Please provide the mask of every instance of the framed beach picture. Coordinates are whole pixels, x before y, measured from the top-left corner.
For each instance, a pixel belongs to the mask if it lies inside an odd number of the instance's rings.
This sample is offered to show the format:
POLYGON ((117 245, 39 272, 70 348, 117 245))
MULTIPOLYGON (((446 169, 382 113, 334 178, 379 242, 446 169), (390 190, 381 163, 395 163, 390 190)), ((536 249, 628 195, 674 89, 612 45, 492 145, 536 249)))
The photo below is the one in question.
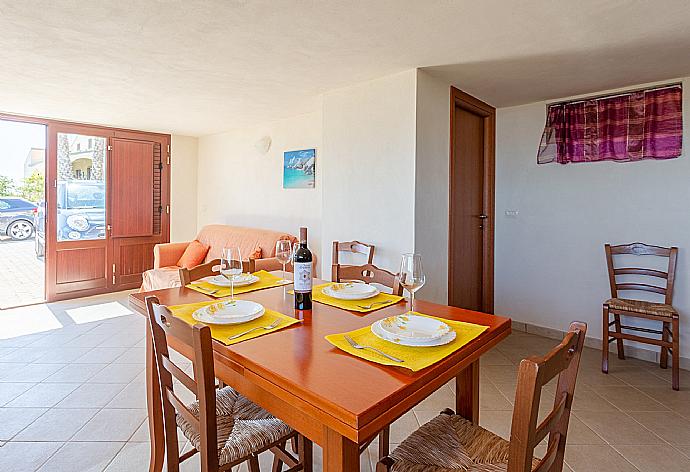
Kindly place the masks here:
POLYGON ((290 151, 284 153, 283 174, 283 189, 311 189, 315 187, 315 165, 316 149, 305 149, 307 150, 290 151))

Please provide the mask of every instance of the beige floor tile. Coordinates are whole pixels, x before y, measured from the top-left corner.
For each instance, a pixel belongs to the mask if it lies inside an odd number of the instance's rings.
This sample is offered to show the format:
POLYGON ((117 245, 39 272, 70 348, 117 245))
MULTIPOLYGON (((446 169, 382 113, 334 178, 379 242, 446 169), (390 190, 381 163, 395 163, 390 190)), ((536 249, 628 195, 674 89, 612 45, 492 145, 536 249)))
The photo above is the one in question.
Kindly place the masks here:
POLYGON ((587 386, 579 386, 576 390, 574 397, 572 408, 573 411, 608 411, 615 410, 615 407, 607 399, 604 395, 601 395, 587 386))
POLYGON ((85 363, 89 364, 98 363, 110 363, 125 353, 128 349, 124 348, 117 348, 95 347, 82 356, 74 360, 73 362, 78 364, 85 363))
POLYGON ((89 352, 93 348, 79 347, 74 347, 60 347, 52 348, 42 356, 35 361, 38 363, 56 363, 67 364, 72 362, 89 352))
POLYGON ((146 384, 135 380, 124 387, 106 406, 106 408, 146 408, 147 404, 146 395, 146 384))
POLYGON ((413 432, 419 428, 419 423, 414 413, 410 411, 404 415, 391 425, 390 438, 390 442, 399 443, 413 432))
POLYGON ((628 384, 635 386, 656 386, 668 384, 669 382, 655 375, 650 371, 642 367, 624 367, 609 367, 609 375, 613 375, 628 384))
POLYGON ((58 408, 102 408, 108 403, 119 393, 125 388, 126 384, 97 384, 85 383, 71 393, 55 406, 58 408))
POLYGON ((69 364, 48 377, 42 382, 78 383, 82 383, 87 381, 97 373, 109 364, 69 364))
POLYGON ((124 352, 121 356, 114 360, 115 363, 134 364, 138 364, 145 365, 145 348, 131 347, 124 352))
POLYGON ((40 472, 71 472, 76 470, 74 465, 78 464, 78 468, 79 472, 102 472, 125 444, 122 442, 71 442, 66 444, 39 469, 40 472))
POLYGON ((668 411, 668 408, 655 400, 638 389, 630 386, 615 387, 599 386, 595 391, 616 407, 625 411, 668 411))
POLYGON ((609 444, 632 445, 650 445, 664 443, 659 437, 627 415, 622 412, 592 412, 587 411, 574 413, 574 415, 609 444))
POLYGON ((455 408, 455 393, 446 385, 444 385, 424 400, 414 407, 415 410, 424 411, 432 411, 437 413, 446 408, 455 408))
POLYGON ((1 357, 2 362, 20 362, 33 363, 45 355, 50 353, 50 349, 46 348, 20 347, 1 357))
POLYGON ((570 416, 567 439, 567 444, 580 445, 598 445, 605 444, 604 440, 598 435, 595 432, 579 419, 573 415, 570 416))
POLYGON ((632 415, 636 420, 671 444, 680 445, 690 445, 690 421, 673 412, 639 412, 632 415))
POLYGON ((661 403, 665 406, 687 418, 690 419, 690 390, 675 391, 669 387, 639 387, 643 392, 661 403))
POLYGON ((4 405, 28 390, 36 384, 32 383, 2 383, 0 386, 0 407, 4 406, 4 405))
POLYGON ((98 347, 122 347, 127 348, 136 346, 140 342, 145 339, 145 331, 142 329, 139 333, 134 333, 127 331, 118 333, 112 336, 108 336, 98 347))
POLYGON ((12 370, 2 377, 2 382, 40 382, 64 367, 66 364, 42 364, 36 363, 21 366, 21 367, 12 370))
POLYGON ((89 380, 89 382, 98 383, 129 383, 143 371, 145 366, 144 364, 126 364, 111 364, 100 371, 89 380))
POLYGON ((612 472, 638 472, 636 468, 615 450, 611 447, 606 445, 601 446, 591 445, 573 445, 567 447, 565 453, 565 461, 571 467, 574 472, 597 472, 601 471, 612 472))
POLYGON ((4 472, 33 472, 54 454, 62 445, 62 443, 56 442, 52 443, 32 442, 10 442, 0 448, 0 469, 4 472))
POLYGON ((125 472, 144 471, 148 470, 150 453, 150 443, 137 443, 129 442, 121 449, 105 470, 105 472, 125 472))
POLYGON ((584 371, 579 373, 577 381, 578 385, 588 386, 593 388, 596 392, 598 386, 622 386, 626 385, 623 381, 612 375, 602 373, 601 371, 584 371))
POLYGON ((81 429, 76 433, 72 439, 74 441, 128 441, 140 426, 146 417, 146 410, 138 409, 105 409, 100 411, 81 429))
POLYGON ((19 432, 48 410, 44 408, 0 408, 0 440, 10 440, 19 432))
POLYGON ((511 365, 514 363, 509 359, 497 349, 493 349, 482 356, 480 362, 481 365, 489 366, 490 365, 511 365))
POLYGON ((512 410, 508 411, 492 411, 480 412, 479 421, 480 426, 502 437, 506 440, 510 438, 511 425, 512 421, 512 410))
POLYGON ((71 341, 70 340, 70 345, 76 347, 89 348, 93 348, 98 346, 108 339, 109 335, 107 334, 100 334, 90 331, 86 333, 77 337, 71 341))
POLYGON ((479 398, 480 402, 480 411, 493 410, 512 410, 512 404, 500 391, 494 384, 485 384, 480 387, 480 394, 479 398))
POLYGON ((485 366, 480 364, 480 375, 485 377, 493 383, 510 383, 516 381, 517 377, 517 367, 514 365, 487 365, 485 366))
POLYGON ((690 468, 690 459, 689 459, 669 445, 657 445, 655 446, 614 446, 614 448, 636 467, 642 472, 656 472, 660 471, 667 472, 687 472, 690 468))
POLYGON ((51 409, 44 414, 17 435, 13 440, 22 441, 67 441, 93 417, 99 411, 96 409, 51 409))
POLYGON ((81 384, 69 383, 39 383, 4 406, 9 407, 52 407, 65 398, 69 394, 75 390, 81 384))

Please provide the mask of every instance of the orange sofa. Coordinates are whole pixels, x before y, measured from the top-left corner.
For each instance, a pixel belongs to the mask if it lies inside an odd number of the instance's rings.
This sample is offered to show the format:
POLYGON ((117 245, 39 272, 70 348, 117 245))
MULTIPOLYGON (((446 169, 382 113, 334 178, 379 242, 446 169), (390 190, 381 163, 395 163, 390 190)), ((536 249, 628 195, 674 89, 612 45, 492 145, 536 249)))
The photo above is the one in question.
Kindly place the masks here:
MULTIPOLYGON (((277 270, 282 269, 282 265, 275 257, 275 247, 278 240, 287 239, 293 242, 298 241, 295 236, 277 231, 221 225, 207 225, 201 229, 196 238, 199 242, 210 247, 205 260, 207 262, 221 257, 223 248, 229 245, 239 246, 243 258, 248 259, 250 255, 260 252, 261 256, 255 259, 256 270, 277 270)), ((144 273, 141 291, 149 291, 180 286, 179 268, 176 264, 189 244, 189 241, 180 243, 173 243, 157 244, 154 248, 154 268, 144 273)))

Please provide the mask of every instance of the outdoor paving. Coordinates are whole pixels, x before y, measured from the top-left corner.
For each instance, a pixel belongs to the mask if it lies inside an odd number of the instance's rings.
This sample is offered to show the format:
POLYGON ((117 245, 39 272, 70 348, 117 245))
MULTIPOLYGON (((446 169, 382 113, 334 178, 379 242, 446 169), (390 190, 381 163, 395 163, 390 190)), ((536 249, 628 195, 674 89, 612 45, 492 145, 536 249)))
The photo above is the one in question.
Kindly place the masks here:
POLYGON ((36 257, 33 238, 26 241, 14 241, 4 236, 0 240, 0 309, 42 302, 44 301, 44 261, 36 257))

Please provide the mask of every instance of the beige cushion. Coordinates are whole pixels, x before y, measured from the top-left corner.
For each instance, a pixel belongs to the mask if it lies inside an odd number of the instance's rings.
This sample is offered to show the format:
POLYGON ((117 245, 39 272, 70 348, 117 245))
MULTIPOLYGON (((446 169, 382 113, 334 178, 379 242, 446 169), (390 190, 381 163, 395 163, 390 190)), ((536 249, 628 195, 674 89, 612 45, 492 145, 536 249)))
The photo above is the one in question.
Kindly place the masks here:
MULTIPOLYGON (((223 465, 246 457, 291 434, 293 430, 284 423, 231 388, 227 387, 216 391, 216 406, 218 437, 219 465, 223 465)), ((190 442, 199 451, 201 447, 199 431, 178 414, 177 419, 177 424, 190 442)), ((197 401, 188 406, 195 417, 199 418, 199 405, 197 401)))
POLYGON ((223 248, 229 245, 239 246, 243 259, 248 259, 250 255, 260 248, 263 259, 275 257, 275 249, 276 243, 279 239, 286 238, 294 242, 297 238, 283 232, 262 229, 239 227, 224 225, 206 225, 200 231, 196 239, 204 245, 210 246, 210 249, 206 256, 205 263, 221 257, 223 248))
POLYGON ((676 311, 671 305, 638 300, 617 298, 612 298, 603 303, 608 306, 610 310, 618 310, 630 312, 671 318, 678 315, 676 311))
POLYGON ((157 269, 146 270, 142 275, 143 279, 140 291, 141 292, 177 287, 181 286, 181 283, 179 275, 179 267, 175 266, 170 266, 157 269))
MULTIPOLYGON (((510 443, 497 435, 474 424, 458 415, 441 414, 429 422, 423 425, 400 444, 389 456, 395 461, 391 471, 402 472, 492 472, 507 471, 507 466, 510 443)), ((536 458, 532 464, 537 465, 538 461, 536 458)))

